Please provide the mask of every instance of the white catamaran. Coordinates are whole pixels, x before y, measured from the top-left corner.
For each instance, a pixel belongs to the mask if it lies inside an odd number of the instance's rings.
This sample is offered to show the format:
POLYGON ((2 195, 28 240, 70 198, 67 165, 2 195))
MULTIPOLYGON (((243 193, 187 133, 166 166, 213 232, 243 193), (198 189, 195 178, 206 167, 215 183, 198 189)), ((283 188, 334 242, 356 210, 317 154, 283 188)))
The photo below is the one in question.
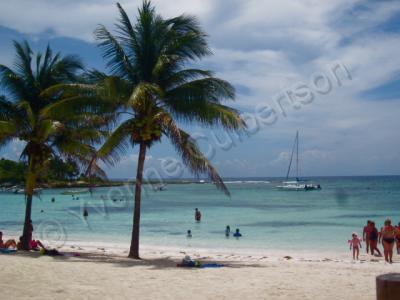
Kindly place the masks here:
POLYGON ((293 146, 290 160, 289 165, 286 176, 286 182, 285 180, 282 184, 276 187, 282 190, 307 191, 312 190, 317 190, 321 189, 321 188, 320 184, 311 183, 306 180, 300 178, 299 175, 299 134, 297 130, 296 134, 295 141, 293 146), (291 181, 288 181, 295 151, 296 151, 296 179, 291 181))

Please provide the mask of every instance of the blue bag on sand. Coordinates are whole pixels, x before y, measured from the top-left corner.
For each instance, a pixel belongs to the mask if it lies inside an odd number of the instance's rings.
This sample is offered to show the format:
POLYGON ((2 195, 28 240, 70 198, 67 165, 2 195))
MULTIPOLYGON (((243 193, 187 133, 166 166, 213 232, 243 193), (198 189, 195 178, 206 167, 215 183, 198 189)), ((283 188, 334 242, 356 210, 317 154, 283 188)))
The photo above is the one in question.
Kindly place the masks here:
POLYGON ((0 253, 8 254, 10 253, 14 253, 18 250, 15 249, 12 249, 0 248, 0 253))
POLYGON ((224 266, 225 265, 214 263, 210 263, 206 264, 202 264, 201 267, 202 268, 219 268, 224 266))

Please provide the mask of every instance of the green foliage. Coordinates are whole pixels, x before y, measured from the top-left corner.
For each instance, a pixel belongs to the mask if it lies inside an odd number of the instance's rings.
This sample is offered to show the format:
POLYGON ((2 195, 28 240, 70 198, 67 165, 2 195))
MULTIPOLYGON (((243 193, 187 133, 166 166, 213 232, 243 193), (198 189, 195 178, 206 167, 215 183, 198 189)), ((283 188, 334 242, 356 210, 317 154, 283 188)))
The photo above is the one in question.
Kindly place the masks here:
POLYGON ((60 157, 67 160, 70 167, 69 175, 53 173, 49 174, 49 178, 69 177, 74 176, 75 172, 72 167, 72 161, 76 164, 87 164, 95 151, 93 145, 101 141, 105 134, 108 121, 106 114, 102 114, 108 107, 96 97, 94 91, 78 82, 83 66, 79 59, 74 56, 63 56, 59 53, 54 54, 48 45, 44 53, 33 53, 27 41, 20 43, 14 42, 16 55, 13 69, 0 64, 0 86, 5 89, 8 97, 0 97, 0 147, 15 139, 26 142, 21 157, 30 165, 29 172, 38 174, 31 178, 43 173, 49 161, 54 157, 60 157))
MULTIPOLYGON (((42 183, 51 184, 55 182, 65 182, 69 181, 78 180, 80 173, 80 169, 76 162, 72 160, 68 159, 64 160, 57 158, 52 158, 47 162, 38 175, 38 180, 42 183)), ((18 162, 2 158, 0 161, 0 183, 21 184, 25 182, 27 170, 27 165, 25 162, 21 161, 18 162)), ((86 178, 80 178, 83 179, 88 179, 86 178)))
POLYGON ((149 1, 144 1, 139 11, 135 22, 131 22, 127 14, 120 4, 117 4, 120 16, 116 25, 117 29, 115 35, 104 26, 100 25, 94 33, 112 76, 108 76, 97 71, 93 71, 88 75, 96 85, 100 94, 112 95, 119 113, 128 116, 113 132, 105 143, 99 150, 91 165, 92 169, 98 158, 112 165, 126 152, 128 146, 144 144, 148 147, 161 140, 163 135, 170 139, 190 171, 197 175, 207 174, 216 186, 229 194, 221 179, 206 157, 203 156, 194 140, 177 126, 177 122, 196 123, 207 126, 218 126, 230 130, 240 130, 246 127, 236 110, 223 104, 224 101, 234 100, 235 90, 229 83, 213 76, 211 71, 191 68, 196 61, 211 54, 207 41, 207 36, 203 31, 195 17, 184 15, 169 19, 164 18, 156 13, 155 9, 149 1))
POLYGON ((0 158, 0 183, 7 183, 12 185, 24 183, 25 179, 27 168, 26 164, 23 162, 17 162, 10 160, 2 158, 1 160, 0 158))
POLYGON ((80 170, 79 167, 76 162, 70 159, 66 159, 65 161, 59 158, 52 158, 48 164, 48 168, 47 172, 45 172, 47 179, 46 181, 55 181, 53 180, 61 181, 75 180, 80 174, 80 170))

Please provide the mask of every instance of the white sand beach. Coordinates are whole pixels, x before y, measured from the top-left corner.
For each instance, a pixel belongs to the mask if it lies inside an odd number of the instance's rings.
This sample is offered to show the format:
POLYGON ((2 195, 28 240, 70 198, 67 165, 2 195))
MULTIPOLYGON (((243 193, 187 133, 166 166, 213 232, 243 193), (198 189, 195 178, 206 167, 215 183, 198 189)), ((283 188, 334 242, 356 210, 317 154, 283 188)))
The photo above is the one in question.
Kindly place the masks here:
POLYGON ((276 253, 263 256, 259 255, 219 254, 193 250, 183 253, 153 248, 143 249, 142 260, 133 260, 126 258, 126 254, 117 249, 93 249, 67 245, 60 250, 67 255, 60 257, 41 256, 37 253, 0 254, 0 287, 2 299, 192 299, 319 299, 375 299, 375 277, 380 274, 400 271, 400 259, 396 255, 394 264, 388 265, 380 258, 375 258, 362 254, 359 262, 352 262, 349 255, 345 253, 334 256, 328 256, 322 253, 293 255, 290 259, 283 257, 284 253, 276 253), (175 266, 186 253, 204 262, 216 262, 224 264, 224 267, 212 269, 180 268, 175 266))

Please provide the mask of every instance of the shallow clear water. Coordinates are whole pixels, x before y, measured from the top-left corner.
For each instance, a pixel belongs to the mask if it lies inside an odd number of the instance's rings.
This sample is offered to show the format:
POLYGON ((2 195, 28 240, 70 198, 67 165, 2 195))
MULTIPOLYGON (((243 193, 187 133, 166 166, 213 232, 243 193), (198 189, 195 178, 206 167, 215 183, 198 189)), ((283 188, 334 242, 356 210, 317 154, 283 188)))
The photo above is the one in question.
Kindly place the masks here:
MULTIPOLYGON (((142 200, 141 239, 142 243, 147 245, 177 247, 234 248, 265 250, 281 249, 292 250, 331 250, 348 249, 347 241, 353 231, 360 233, 367 218, 376 221, 377 227, 381 226, 385 218, 390 217, 397 224, 400 220, 400 176, 386 177, 326 177, 312 179, 322 185, 322 191, 280 191, 274 187, 281 182, 276 179, 238 180, 228 180, 227 185, 231 193, 231 198, 226 197, 211 184, 169 184, 167 190, 155 192, 149 186, 145 186, 142 200), (226 225, 230 225, 231 229, 239 228, 244 236, 238 240, 234 238, 225 238, 224 231, 226 225), (194 223, 194 207, 201 209, 203 217, 201 223, 194 223), (190 228, 194 238, 186 239, 186 232, 190 228)), ((34 234, 35 238, 80 241, 127 243, 130 241, 133 205, 132 189, 125 187, 96 189, 92 196, 88 194, 77 195, 80 200, 73 200, 71 195, 60 195, 66 189, 52 189, 43 191, 40 199, 34 199, 32 218, 35 229, 34 234), (84 205, 89 210, 89 216, 86 222, 81 216, 84 205), (55 203, 51 202, 51 197, 55 197, 55 203)), ((22 229, 25 202, 24 196, 2 192, 0 196, 0 229, 9 237, 16 237, 22 229)))

